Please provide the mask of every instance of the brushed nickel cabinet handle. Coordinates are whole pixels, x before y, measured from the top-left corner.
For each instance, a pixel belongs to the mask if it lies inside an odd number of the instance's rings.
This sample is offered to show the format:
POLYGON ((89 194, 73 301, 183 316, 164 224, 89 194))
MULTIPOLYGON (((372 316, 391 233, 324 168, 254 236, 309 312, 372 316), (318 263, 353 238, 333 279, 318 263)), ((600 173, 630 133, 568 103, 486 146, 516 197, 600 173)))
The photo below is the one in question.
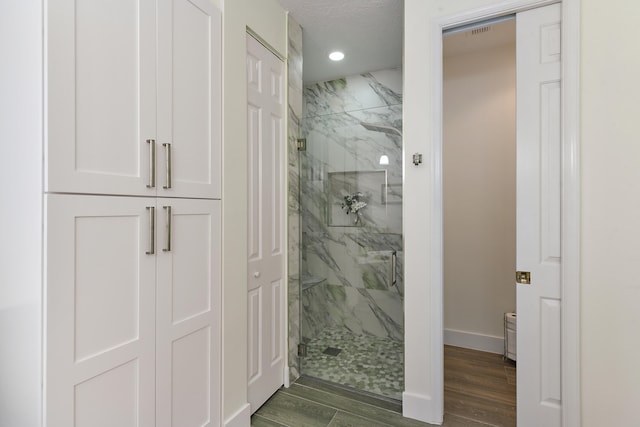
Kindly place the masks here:
POLYGON ((166 185, 163 186, 164 189, 168 189, 172 188, 171 179, 171 144, 169 143, 162 143, 163 147, 165 147, 166 154, 165 158, 166 176, 166 185))
POLYGON ((151 255, 155 254, 155 207, 146 207, 149 213, 149 222, 150 226, 149 231, 150 235, 149 240, 149 250, 145 252, 147 255, 151 255))
POLYGON ((155 139, 149 139, 145 141, 149 144, 149 181, 147 185, 148 188, 154 188, 156 184, 155 185, 156 173, 156 165, 155 167, 156 162, 155 139))
POLYGON ((172 210, 171 206, 163 206, 164 211, 165 209, 166 217, 166 247, 162 249, 165 253, 171 251, 171 238, 172 216, 172 210))

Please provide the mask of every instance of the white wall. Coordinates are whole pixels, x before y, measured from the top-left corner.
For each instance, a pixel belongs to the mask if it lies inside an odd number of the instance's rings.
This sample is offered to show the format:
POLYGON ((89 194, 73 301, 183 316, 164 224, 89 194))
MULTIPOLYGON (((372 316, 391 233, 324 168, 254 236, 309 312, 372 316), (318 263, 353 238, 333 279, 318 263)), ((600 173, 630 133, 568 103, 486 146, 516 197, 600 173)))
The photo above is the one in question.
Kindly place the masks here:
MULTIPOLYGON (((640 54, 637 42, 637 18, 640 14, 640 3, 623 0, 566 0, 581 3, 580 128, 582 205, 580 283, 581 301, 581 389, 582 427, 603 425, 628 426, 640 425, 640 410, 636 401, 640 393, 640 371, 636 365, 640 357, 640 342, 637 338, 637 329, 640 322, 640 285, 636 271, 640 254, 640 148, 637 125, 640 114, 640 54)), ((433 400, 431 392, 440 379, 429 377, 429 365, 434 357, 429 352, 431 337, 429 331, 431 324, 439 320, 428 315, 433 302, 430 288, 431 266, 425 261, 431 259, 430 211, 431 165, 427 155, 425 167, 415 167, 408 161, 414 152, 429 153, 434 139, 428 124, 437 118, 432 110, 430 79, 434 71, 430 65, 432 20, 468 8, 477 8, 503 3, 497 0, 405 0, 405 96, 404 100, 405 170, 405 194, 422 194, 422 197, 407 197, 405 201, 405 220, 406 258, 406 389, 412 398, 412 408, 419 403, 429 406, 433 400)))
POLYGON ((286 13, 275 0, 225 0, 223 6, 224 36, 224 51, 223 162, 223 282, 223 416, 225 424, 241 426, 248 421, 247 386, 247 195, 246 104, 247 100, 246 79, 246 30, 248 26, 285 58, 287 51, 286 28, 286 13))
POLYGON ((42 107, 42 5, 40 0, 1 1, 0 4, 0 101, 0 226, 0 343, 0 426, 39 427, 42 417, 41 368, 42 363, 41 326, 42 261, 41 246, 42 224, 42 107))
POLYGON ((444 268, 444 315, 445 343, 502 353, 503 313, 515 310, 516 292, 513 280, 516 260, 515 161, 515 31, 509 44, 448 56, 447 47, 451 37, 466 37, 464 33, 449 36, 444 40, 443 89, 444 268))
POLYGON ((403 413, 407 416, 434 423, 442 422, 441 418, 431 416, 442 412, 443 404, 442 397, 443 377, 435 374, 442 365, 442 355, 436 349, 441 336, 432 336, 431 330, 442 330, 443 322, 440 315, 442 304, 442 295, 433 289, 432 282, 439 279, 439 265, 431 265, 432 257, 442 255, 441 248, 432 246, 437 237, 431 235, 431 223, 434 218, 431 202, 433 185, 431 168, 441 168, 440 164, 430 157, 432 144, 440 139, 442 135, 434 135, 432 124, 441 120, 438 111, 434 111, 431 79, 439 72, 432 67, 431 39, 440 35, 434 31, 434 20, 471 7, 476 8, 496 4, 498 0, 405 0, 404 11, 405 34, 404 41, 404 186, 405 196, 403 206, 405 250, 405 392, 403 396, 403 413), (424 162, 419 166, 414 166, 411 157, 415 153, 422 153, 424 162))
POLYGON ((640 408, 637 403, 640 392, 640 369, 636 366, 640 356, 638 329, 640 323, 640 281, 637 276, 640 253, 640 143, 638 127, 640 115, 640 49, 638 45, 637 23, 640 16, 640 2, 620 0, 606 1, 582 0, 581 100, 582 112, 581 138, 582 156, 582 229, 581 306, 582 328, 582 419, 584 427, 604 425, 619 426, 640 426, 640 408))

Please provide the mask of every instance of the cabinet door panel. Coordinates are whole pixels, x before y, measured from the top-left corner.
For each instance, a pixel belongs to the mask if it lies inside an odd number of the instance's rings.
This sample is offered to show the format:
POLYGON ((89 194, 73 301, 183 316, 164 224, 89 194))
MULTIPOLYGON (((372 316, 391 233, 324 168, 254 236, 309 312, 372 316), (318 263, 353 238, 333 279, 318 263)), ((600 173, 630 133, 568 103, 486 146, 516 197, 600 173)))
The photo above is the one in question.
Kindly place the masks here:
POLYGON ((220 202, 210 200, 158 199, 158 220, 157 317, 157 426, 191 427, 196 426, 218 426, 220 421, 220 341, 221 253, 220 202))
POLYGON ((155 139, 156 94, 155 67, 155 6, 152 0, 82 0, 50 0, 47 10, 46 116, 47 120, 46 187, 49 192, 63 192, 148 195, 156 192, 146 187, 149 177, 149 159, 147 139, 155 139))
POLYGON ((153 199, 67 195, 47 195, 46 200, 46 277, 45 372, 46 426, 154 426, 155 366, 155 256, 146 254, 150 240, 149 202, 156 203, 153 199))
POLYGON ((158 144, 171 143, 171 188, 166 190, 167 182, 167 147, 161 145, 163 149, 158 162, 159 195, 170 196, 209 198, 220 198, 221 164, 221 13, 207 0, 163 0, 159 2, 158 103, 158 144))

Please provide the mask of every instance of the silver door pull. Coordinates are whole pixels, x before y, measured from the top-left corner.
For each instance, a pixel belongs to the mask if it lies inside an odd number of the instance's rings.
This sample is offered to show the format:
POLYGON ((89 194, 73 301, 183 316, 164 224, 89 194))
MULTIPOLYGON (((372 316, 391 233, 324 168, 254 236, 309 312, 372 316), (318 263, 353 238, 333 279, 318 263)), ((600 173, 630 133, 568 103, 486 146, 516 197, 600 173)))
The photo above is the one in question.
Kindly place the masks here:
POLYGON ((155 207, 146 207, 149 213, 149 225, 150 223, 149 232, 150 235, 149 240, 149 250, 145 252, 147 255, 151 255, 155 254, 155 207))
POLYGON ((167 233, 166 241, 166 247, 162 249, 164 250, 162 251, 167 252, 171 251, 171 234, 172 214, 172 210, 171 206, 163 206, 164 211, 165 209, 166 215, 166 235, 167 233))
POLYGON ((155 162, 156 164, 155 139, 149 139, 145 141, 149 144, 149 181, 147 185, 148 188, 154 188, 155 186, 156 171, 155 162))
POLYGON ((397 254, 395 250, 393 250, 391 256, 391 284, 390 286, 396 285, 397 281, 396 274, 396 268, 397 254))
POLYGON ((171 144, 169 143, 162 143, 163 147, 165 147, 166 156, 165 156, 166 178, 166 185, 163 186, 164 189, 168 189, 172 188, 171 179, 171 144))

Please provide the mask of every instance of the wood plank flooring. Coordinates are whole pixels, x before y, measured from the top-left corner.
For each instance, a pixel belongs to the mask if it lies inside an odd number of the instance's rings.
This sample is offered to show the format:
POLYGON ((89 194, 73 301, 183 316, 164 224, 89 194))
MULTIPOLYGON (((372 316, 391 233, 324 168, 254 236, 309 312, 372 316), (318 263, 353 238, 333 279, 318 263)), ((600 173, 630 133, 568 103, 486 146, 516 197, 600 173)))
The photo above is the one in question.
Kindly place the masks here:
POLYGON ((445 421, 446 426, 447 415, 479 423, 469 425, 482 425, 511 427, 516 425, 516 371, 515 364, 510 361, 504 361, 501 355, 456 347, 445 346, 444 361, 444 399, 445 421))
MULTIPOLYGON (((430 425, 402 417, 400 403, 357 393, 308 377, 302 377, 288 389, 282 388, 252 416, 251 426, 292 427, 374 427, 379 426, 418 427, 430 425)), ((478 351, 445 346, 445 406, 444 427, 516 426, 515 365, 511 362, 502 360, 502 356, 478 351)))

